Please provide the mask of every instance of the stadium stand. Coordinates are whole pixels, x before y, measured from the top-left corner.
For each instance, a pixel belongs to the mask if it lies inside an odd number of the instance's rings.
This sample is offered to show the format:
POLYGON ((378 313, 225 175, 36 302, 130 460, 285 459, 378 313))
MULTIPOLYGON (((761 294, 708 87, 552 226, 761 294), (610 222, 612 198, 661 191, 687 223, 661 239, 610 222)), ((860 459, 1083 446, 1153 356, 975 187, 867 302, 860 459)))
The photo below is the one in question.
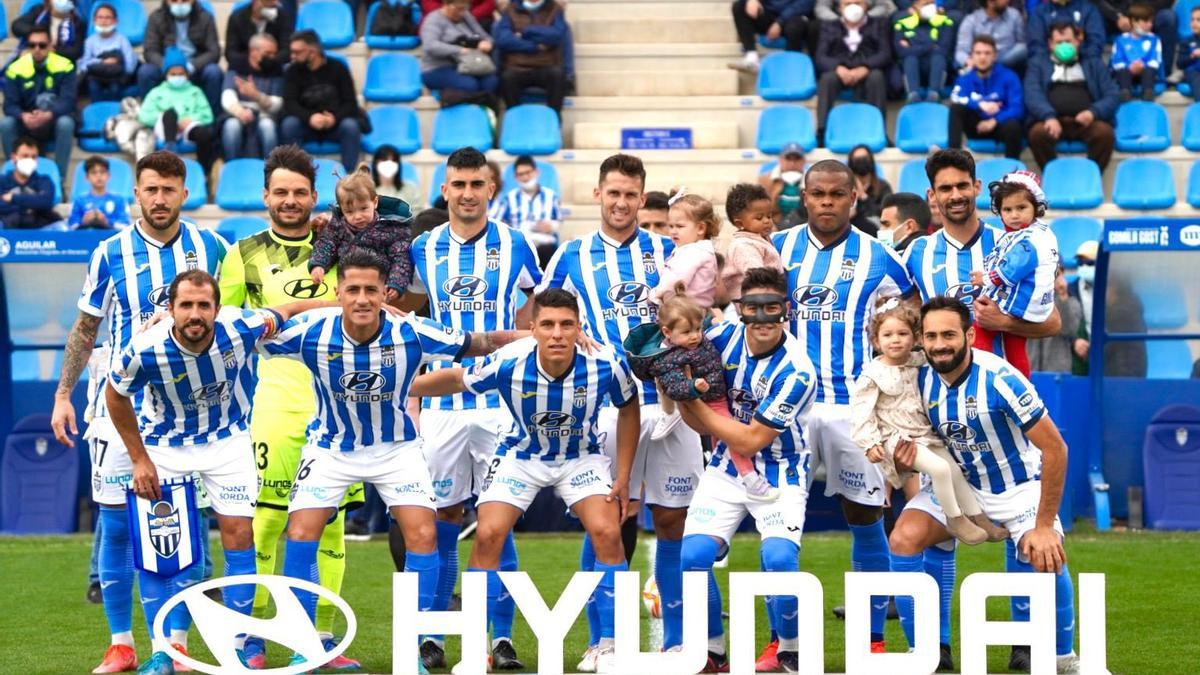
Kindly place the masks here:
POLYGON ((897 192, 909 192, 924 196, 930 185, 925 169, 925 159, 915 159, 907 162, 902 166, 897 187, 897 192))
POLYGON ((887 139, 884 119, 878 108, 864 103, 847 103, 835 107, 831 110, 825 131, 825 147, 832 152, 842 154, 847 153, 856 145, 865 144, 874 152, 879 152, 887 146, 887 139))
POLYGON ((410 54, 400 53, 382 53, 371 57, 368 63, 365 82, 362 91, 364 99, 371 102, 408 102, 416 100, 421 94, 422 89, 419 61, 410 54))
POLYGON ((1187 189, 1187 203, 1194 208, 1200 208, 1200 161, 1192 164, 1188 174, 1187 189))
POLYGON ((1191 104, 1187 109, 1184 115, 1181 134, 1180 143, 1185 149, 1193 152, 1200 151, 1200 104, 1191 104))
POLYGON ((233 242, 267 229, 267 221, 257 216, 233 216, 221 220, 217 228, 218 232, 229 242, 233 242))
POLYGON ((322 46, 327 49, 339 49, 350 45, 355 39, 355 21, 349 5, 341 0, 308 0, 300 4, 296 24, 296 30, 312 29, 320 36, 322 46))
MULTIPOLYGON (((55 188, 57 194, 62 194, 62 178, 57 165, 51 157, 39 156, 37 163, 37 172, 50 178, 55 188)), ((7 160, 0 169, 0 171, 9 172, 13 170, 13 164, 11 160, 7 160)))
POLYGON ((768 107, 763 109, 759 118, 756 145, 760 152, 770 155, 777 155, 785 144, 797 141, 806 152, 812 151, 817 145, 815 123, 810 109, 799 105, 782 104, 768 107))
MULTIPOLYGON (((108 157, 110 179, 108 186, 108 192, 123 198, 131 202, 133 198, 133 189, 134 185, 133 168, 123 159, 119 157, 108 157)), ((88 193, 92 189, 86 180, 86 172, 84 162, 79 162, 73 172, 71 197, 74 198, 88 193)))
POLYGON ((1103 187, 1099 167, 1089 159, 1076 157, 1060 157, 1048 163, 1042 176, 1043 186, 1050 208, 1069 210, 1083 210, 1097 208, 1104 200, 1103 187))
POLYGON ((901 108, 897 117, 895 136, 896 146, 904 152, 912 154, 925 154, 931 146, 945 147, 948 143, 949 108, 939 103, 930 103, 910 103, 901 108))
POLYGON ((757 81, 758 96, 767 101, 805 101, 815 96, 817 84, 812 59, 806 54, 786 51, 771 54, 762 60, 757 81))
POLYGON ((190 158, 185 158, 184 161, 187 173, 185 186, 189 194, 183 205, 183 211, 195 211, 208 202, 208 180, 199 162, 190 158))
MULTIPOLYGON (((372 49, 389 50, 411 50, 420 46, 420 39, 416 36, 388 36, 369 33, 377 12, 380 5, 379 1, 371 4, 368 10, 365 24, 367 31, 364 40, 366 46, 372 49)), ((412 20, 414 24, 419 24, 421 17, 421 10, 418 2, 413 1, 410 3, 412 20)))
POLYGON ((261 159, 237 159, 224 163, 218 182, 216 194, 217 204, 223 209, 231 211, 253 211, 262 209, 262 200, 261 193, 255 194, 244 189, 244 186, 261 184, 264 164, 261 159))
POLYGON ((1075 254, 1081 244, 1086 241, 1098 241, 1102 234, 1102 225, 1100 221, 1088 216, 1070 216, 1056 218, 1051 221, 1050 226, 1056 237, 1059 247, 1060 258, 1064 267, 1070 269, 1077 267, 1077 262, 1075 254))
POLYGON ((481 151, 490 150, 494 144, 491 124, 486 113, 478 106, 464 104, 442 109, 438 112, 434 123, 432 145, 433 151, 446 156, 459 147, 471 146, 481 151))
POLYGON ((1166 110, 1156 103, 1143 101, 1131 101, 1120 106, 1117 111, 1116 138, 1116 149, 1125 152, 1138 153, 1159 152, 1167 149, 1171 144, 1171 138, 1166 110))
POLYGON ((505 112, 500 135, 500 146, 509 155, 551 155, 561 148, 561 131, 558 116, 549 106, 538 104, 522 104, 509 109, 505 112))
POLYGON ((1140 157, 1123 160, 1117 167, 1112 200, 1121 208, 1133 210, 1155 210, 1171 208, 1177 200, 1173 177, 1168 163, 1158 158, 1140 157))
POLYGON ((120 103, 115 101, 103 101, 88 103, 83 109, 81 115, 81 124, 77 133, 79 147, 90 152, 107 153, 114 153, 120 151, 117 143, 105 137, 104 132, 105 122, 110 118, 120 113, 120 103))
POLYGON ((57 443, 50 427, 50 415, 38 414, 19 420, 5 440, 3 456, 0 460, 0 531, 17 534, 50 533, 68 533, 77 530, 76 499, 78 492, 80 451, 57 443))
MULTIPOLYGON (((554 165, 547 161, 535 161, 539 174, 539 183, 544 187, 550 188, 556 192, 561 194, 561 190, 558 171, 554 165)), ((513 163, 509 163, 504 168, 502 174, 503 185, 512 186, 516 185, 515 171, 513 163)))
POLYGON ((977 177, 981 184, 981 189, 976 201, 977 208, 990 212, 991 202, 989 187, 991 182, 1000 180, 1005 175, 1013 171, 1025 168, 1024 164, 1014 159, 998 157, 990 157, 977 162, 976 167, 977 177))
POLYGON ((365 152, 374 153, 382 144, 392 144, 402 154, 411 154, 419 151, 421 146, 420 123, 417 113, 410 107, 399 105, 389 105, 371 108, 367 113, 372 125, 372 132, 363 136, 362 147, 365 152))
MULTIPOLYGON (((346 175, 347 169, 338 161, 327 158, 317 158, 316 163, 316 181, 315 188, 317 192, 317 209, 326 210, 333 206, 336 201, 335 188, 338 179, 346 175)), ((261 194, 259 194, 259 205, 261 209, 261 194)), ((259 178, 261 182, 261 173, 259 178)))

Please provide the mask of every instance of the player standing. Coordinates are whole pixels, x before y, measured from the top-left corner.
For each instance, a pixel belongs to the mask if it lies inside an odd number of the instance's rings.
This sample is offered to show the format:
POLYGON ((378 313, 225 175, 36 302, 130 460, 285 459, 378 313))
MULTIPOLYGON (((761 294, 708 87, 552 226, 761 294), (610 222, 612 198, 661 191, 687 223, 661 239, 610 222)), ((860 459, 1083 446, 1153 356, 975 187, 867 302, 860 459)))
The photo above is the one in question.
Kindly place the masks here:
MULTIPOLYGON (((52 417, 52 424, 57 440, 73 448, 72 435, 78 434, 75 412, 69 398, 93 351, 100 323, 107 317, 109 331, 106 341, 112 359, 118 358, 145 321, 167 305, 167 289, 177 273, 199 269, 215 275, 228 246, 220 236, 179 219, 181 207, 189 195, 185 184, 186 168, 182 160, 170 152, 153 152, 136 162, 134 194, 143 215, 132 226, 103 241, 92 254, 85 283, 78 305, 80 314, 68 336, 52 417)), ((123 672, 138 667, 132 631, 133 566, 129 527, 125 511, 125 486, 134 470, 125 446, 108 416, 103 386, 110 364, 106 358, 92 380, 88 411, 84 414, 89 423, 86 438, 90 447, 93 499, 99 504, 100 532, 99 574, 106 616, 113 639, 95 673, 123 672)), ((187 641, 184 628, 176 641, 187 641)))
MULTIPOLYGON (((521 292, 528 295, 541 278, 537 254, 524 233, 486 218, 487 205, 495 188, 483 154, 468 146, 449 155, 442 192, 448 206, 449 221, 416 238, 411 247, 414 271, 413 282, 402 304, 411 310, 429 301, 429 318, 441 324, 464 331, 510 330, 529 324, 530 305, 516 309, 521 292)), ((496 393, 479 394, 468 392, 422 399, 421 432, 437 504, 437 537, 439 561, 439 582, 433 610, 446 610, 458 577, 458 537, 462 528, 465 502, 477 494, 492 456, 497 450, 496 439, 512 425, 512 417, 496 393)), ((524 668, 511 642, 515 604, 506 592, 493 615, 492 667, 500 671, 524 668)), ((420 646, 424 667, 436 668, 445 666, 444 642, 439 636, 428 636, 420 646)), ((504 546, 500 569, 507 571, 517 570, 517 552, 510 533, 504 546)), ((432 371, 446 366, 441 362, 430 363, 432 371)), ((470 368, 474 360, 466 358, 462 365, 470 368)))

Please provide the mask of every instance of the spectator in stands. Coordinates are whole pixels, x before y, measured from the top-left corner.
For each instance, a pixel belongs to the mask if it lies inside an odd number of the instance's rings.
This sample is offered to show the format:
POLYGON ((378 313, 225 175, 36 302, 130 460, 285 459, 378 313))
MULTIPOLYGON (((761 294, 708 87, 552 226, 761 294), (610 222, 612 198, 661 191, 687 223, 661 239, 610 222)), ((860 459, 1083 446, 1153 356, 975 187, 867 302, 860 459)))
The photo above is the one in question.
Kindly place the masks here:
POLYGON ((814 59, 819 74, 817 123, 819 138, 823 140, 825 123, 830 109, 840 93, 847 89, 854 90, 859 98, 880 109, 882 114, 886 114, 886 98, 887 88, 885 70, 892 65, 891 41, 886 20, 870 16, 867 12, 867 0, 840 0, 842 15, 839 19, 821 24, 819 43, 814 59))
POLYGON ((280 7, 280 0, 254 0, 248 4, 237 9, 229 16, 225 34, 225 58, 230 69, 243 75, 250 74, 252 70, 251 63, 252 37, 262 34, 270 35, 277 46, 276 54, 259 68, 268 72, 281 71, 290 58, 289 46, 294 27, 294 16, 280 7))
POLYGON ((91 101, 116 100, 122 98, 127 87, 133 80, 139 61, 128 38, 117 30, 118 15, 115 6, 106 1, 96 5, 93 11, 93 34, 86 38, 82 57, 77 63, 80 79, 85 82, 88 96, 91 101))
POLYGON ((809 19, 814 7, 812 0, 734 0, 732 7, 733 20, 743 55, 742 59, 729 64, 730 68, 749 73, 757 73, 759 64, 756 41, 758 35, 763 35, 769 40, 785 39, 787 51, 805 51, 809 33, 809 19))
POLYGON ((766 189, 771 201, 775 205, 779 215, 779 229, 786 229, 807 221, 807 213, 802 198, 805 163, 804 149, 799 142, 788 142, 781 149, 778 161, 772 169, 759 175, 757 182, 766 189))
POLYGON ((84 161, 86 179, 91 188, 89 192, 78 195, 74 200, 67 224, 70 229, 125 229, 131 224, 125 199, 107 192, 110 178, 110 165, 106 159, 94 154, 84 161))
MULTIPOLYGON (((1152 27, 1150 32, 1156 35, 1161 41, 1163 56, 1169 60, 1163 62, 1164 73, 1169 76, 1173 73, 1169 58, 1175 53, 1178 37, 1179 20, 1174 10, 1175 0, 1094 0, 1096 6, 1103 18, 1109 37, 1133 31, 1131 9, 1137 5, 1144 5, 1150 14, 1152 27)), ((1179 81, 1173 78, 1172 82, 1179 81)))
POLYGON ((496 220, 504 223, 515 229, 523 230, 536 247, 541 267, 545 268, 558 246, 558 231, 562 222, 560 199, 556 191, 539 183, 540 174, 536 162, 529 155, 521 155, 514 161, 514 174, 519 186, 508 191, 499 199, 500 207, 496 220))
POLYGON ((1190 16, 1191 37, 1180 43, 1178 48, 1177 63, 1181 78, 1189 84, 1193 98, 1200 100, 1200 5, 1192 9, 1190 16))
POLYGON ((25 40, 26 53, 11 62, 4 72, 4 118, 0 120, 0 135, 5 149, 11 151, 15 149, 14 143, 18 136, 30 136, 43 145, 52 139, 55 143, 55 159, 61 176, 67 175, 70 154, 74 141, 77 80, 74 64, 70 59, 54 52, 51 47, 50 30, 44 27, 36 27, 27 34, 25 40))
POLYGON ((1095 263, 1098 252, 1098 241, 1090 240, 1080 244, 1075 253, 1077 268, 1076 267, 1077 280, 1069 284, 1069 292, 1079 299, 1083 312, 1082 316, 1083 326, 1082 330, 1085 335, 1091 332, 1095 268, 1095 263))
POLYGON ((1073 369, 1073 360, 1078 357, 1075 353, 1075 345, 1079 340, 1078 333, 1082 320, 1082 309, 1077 298, 1070 296, 1064 272, 1060 264, 1054 281, 1055 305, 1061 318, 1061 327, 1058 334, 1044 338, 1028 340, 1026 346, 1031 371, 1038 372, 1070 373, 1073 369))
POLYGON ((424 202, 419 184, 415 181, 408 181, 403 178, 401 156, 396 146, 385 144, 378 147, 373 157, 372 164, 372 172, 375 182, 377 194, 382 197, 389 197, 401 199, 408 204, 411 213, 415 216, 423 210, 424 202))
POLYGON ((1040 168, 1057 157, 1056 144, 1061 140, 1081 140, 1086 144, 1088 157, 1103 171, 1110 160, 1115 141, 1113 125, 1118 99, 1117 87, 1100 56, 1088 56, 1078 51, 1083 36, 1076 25, 1063 22, 1052 27, 1047 49, 1031 56, 1025 79, 1025 103, 1030 124, 1029 145, 1040 168))
POLYGON ((420 25, 413 18, 414 6, 411 2, 401 2, 396 0, 376 2, 376 9, 370 24, 365 31, 367 36, 400 37, 417 37, 420 25))
MULTIPOLYGON (((829 22, 838 21, 843 18, 841 0, 816 0, 813 13, 818 22, 829 22)), ((890 0, 868 0, 863 7, 867 10, 867 16, 887 22, 897 10, 897 6, 890 0)))
MULTIPOLYGON (((503 175, 498 163, 494 160, 488 160, 486 163, 490 180, 494 186, 492 195, 489 201, 487 214, 489 219, 496 220, 500 218, 501 212, 503 205, 501 197, 504 193, 504 186, 503 175)), ((446 208, 444 204, 439 208, 446 208)))
POLYGON ((975 37, 970 59, 971 69, 959 76, 952 91, 949 127, 949 147, 962 148, 964 132, 968 138, 992 139, 1004 144, 1005 157, 1019 159, 1022 148, 1023 122, 1025 111, 1022 85, 1016 73, 997 61, 996 43, 992 36, 981 33, 975 37))
POLYGON ((1128 9, 1128 21, 1131 29, 1118 36, 1114 44, 1110 62, 1116 80, 1120 89, 1120 100, 1124 102, 1133 99, 1132 89, 1136 77, 1141 89, 1141 98, 1146 101, 1153 101, 1155 97, 1154 87, 1163 64, 1163 43, 1152 31, 1153 11, 1149 5, 1135 4, 1128 9))
POLYGON ((883 199, 877 238, 894 249, 898 253, 904 252, 913 241, 926 234, 930 225, 932 217, 931 210, 923 197, 917 194, 904 192, 890 194, 883 199))
POLYGON ((291 39, 291 67, 284 72, 284 118, 281 125, 281 143, 296 144, 316 140, 337 141, 340 146, 340 161, 348 172, 357 166, 362 134, 369 133, 369 122, 359 107, 356 89, 350 72, 342 62, 327 58, 316 33, 312 29, 295 32, 291 39))
POLYGON ((958 68, 964 70, 972 67, 971 56, 977 35, 987 35, 993 39, 996 56, 994 60, 1018 72, 1023 72, 1028 53, 1026 42, 1026 20, 1020 11, 1010 6, 1009 0, 985 0, 983 6, 965 17, 958 28, 955 61, 958 68))
POLYGON ((669 196, 665 193, 660 191, 645 192, 645 203, 637 212, 637 222, 640 227, 658 235, 669 236, 668 229, 669 196))
POLYGON ((501 14, 493 32, 501 64, 500 85, 505 105, 510 108, 518 105, 522 91, 530 87, 540 87, 546 91, 547 105, 557 112, 561 112, 566 86, 566 77, 563 65, 562 45, 566 37, 567 29, 564 8, 554 0, 523 0, 511 2, 501 14))
MULTIPOLYGON (((1147 329, 1144 317, 1144 309, 1141 299, 1133 291, 1126 275, 1110 274, 1108 281, 1105 300, 1105 330, 1109 333, 1145 333, 1147 329)), ((1114 376, 1144 378, 1147 371, 1147 360, 1146 343, 1142 341, 1121 341, 1108 343, 1104 348, 1104 375, 1110 377, 1114 376)))
MULTIPOLYGON (((470 13, 485 31, 491 33, 497 7, 497 0, 467 0, 470 13)), ((423 16, 429 16, 443 7, 447 3, 442 0, 421 0, 421 5, 423 16)))
POLYGON ((25 136, 16 140, 11 151, 12 168, 0 175, 0 223, 7 229, 39 229, 60 221, 60 216, 52 209, 58 200, 51 178, 37 171, 38 159, 38 145, 35 139, 25 136))
POLYGON ((249 69, 244 76, 231 68, 226 74, 221 101, 222 109, 227 116, 222 123, 222 147, 226 160, 242 157, 265 158, 278 143, 277 119, 283 108, 283 74, 276 64, 277 46, 274 36, 266 32, 253 35, 250 40, 247 65, 249 69))
POLYGON ((147 20, 142 51, 144 62, 137 70, 138 90, 143 97, 163 80, 166 68, 164 59, 167 48, 177 46, 187 58, 186 69, 192 82, 200 86, 207 98, 211 110, 219 109, 223 76, 219 63, 221 52, 215 20, 209 12, 195 5, 195 0, 163 0, 162 5, 151 13, 147 20))
POLYGON ((138 117, 142 125, 154 129, 156 140, 165 144, 165 150, 175 152, 180 141, 189 141, 195 144, 197 157, 207 177, 211 176, 211 171, 216 155, 216 144, 212 126, 214 116, 204 92, 189 80, 187 68, 188 61, 182 50, 175 45, 167 48, 162 64, 167 73, 165 81, 152 89, 143 101, 138 117))
POLYGON ((24 53, 29 46, 28 42, 31 32, 39 28, 49 33, 51 50, 73 62, 78 60, 82 54, 87 33, 87 26, 85 20, 75 11, 76 3, 72 0, 45 0, 43 4, 36 5, 16 18, 12 24, 12 35, 20 39, 17 49, 18 54, 24 53))
POLYGON ((443 107, 465 102, 482 103, 494 108, 496 103, 494 96, 498 81, 493 68, 488 72, 486 61, 480 55, 490 55, 494 46, 487 33, 468 11, 469 0, 448 0, 442 8, 425 17, 421 29, 422 53, 422 83, 431 90, 441 90, 441 103, 443 107), (463 73, 464 69, 476 74, 463 73))
POLYGON ((927 101, 936 102, 941 100, 941 89, 944 85, 947 65, 952 53, 954 24, 952 19, 939 11, 935 0, 914 0, 907 13, 900 16, 893 25, 894 47, 903 71, 908 102, 927 101))
POLYGON ((867 145, 858 145, 852 149, 848 156, 847 164, 855 177, 858 198, 852 213, 852 224, 859 229, 873 236, 877 233, 883 200, 893 192, 889 182, 879 176, 873 153, 867 145))
POLYGON ((1045 54, 1050 43, 1052 27, 1066 23, 1076 27, 1078 38, 1081 45, 1077 48, 1083 58, 1100 57, 1106 44, 1103 18, 1091 0, 1050 0, 1035 6, 1029 13, 1027 34, 1030 56, 1037 54, 1045 54))

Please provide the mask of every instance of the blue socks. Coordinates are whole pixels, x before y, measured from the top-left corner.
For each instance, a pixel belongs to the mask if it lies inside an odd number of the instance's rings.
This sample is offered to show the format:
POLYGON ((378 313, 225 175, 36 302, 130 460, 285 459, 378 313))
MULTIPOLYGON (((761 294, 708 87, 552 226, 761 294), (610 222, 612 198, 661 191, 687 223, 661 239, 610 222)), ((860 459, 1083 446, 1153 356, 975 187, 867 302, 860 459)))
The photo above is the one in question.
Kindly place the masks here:
POLYGON ((498 575, 498 570, 494 570, 479 568, 469 568, 465 571, 470 572, 482 572, 486 574, 487 584, 486 583, 487 597, 486 613, 488 620, 488 624, 494 623, 494 619, 496 608, 496 603, 500 595, 503 591, 503 585, 498 575))
MULTIPOLYGON (((1006 541, 1005 571, 1009 573, 1027 571, 1033 571, 1031 565, 1023 564, 1018 561, 1016 545, 1011 538, 1006 541)), ((1016 622, 1025 622, 1029 620, 1029 598, 1025 596, 1012 596, 1010 600, 1011 619, 1016 622)))
POLYGON ((708 635, 710 639, 723 636, 724 630, 721 613, 722 600, 712 569, 720 549, 719 543, 709 535, 689 535, 684 537, 681 550, 681 571, 704 571, 708 573, 708 635))
MULTIPOLYGON (((289 538, 285 544, 283 575, 312 582, 319 583, 319 577, 316 559, 319 541, 296 541, 289 538)), ((293 590, 296 596, 305 610, 310 620, 315 623, 315 617, 317 597, 314 593, 298 590, 293 590)), ((408 553, 410 558, 414 554, 408 553)))
POLYGON ((682 579, 681 558, 682 540, 670 540, 658 539, 656 546, 656 561, 654 573, 660 596, 663 625, 663 650, 682 644, 683 636, 682 579))
MULTIPOLYGON (((224 576, 249 575, 256 573, 255 549, 252 545, 251 548, 243 550, 224 550, 225 561, 224 576)), ((251 584, 225 586, 223 590, 224 603, 228 608, 245 615, 251 615, 256 586, 251 584)))
MULTIPOLYGON (((899 595, 895 597, 900 624, 910 648, 915 647, 914 626, 914 602, 912 596, 899 595)), ((891 554, 891 572, 924 572, 924 558, 921 554, 909 556, 904 556, 896 554, 891 554)))
MULTIPOLYGON (((1069 655, 1073 650, 1075 621, 1073 584, 1068 567, 1064 564, 1062 573, 1055 577, 1056 633, 1056 654, 1060 656, 1069 655)), ((1035 572, 1033 566, 1028 563, 1023 563, 1014 558, 1012 562, 1013 566, 1007 569, 1011 572, 1035 572)), ((1023 618, 1018 619, 1014 612, 1013 621, 1028 621, 1029 617, 1028 598, 1021 598, 1024 602, 1023 618)))
POLYGON ((156 635, 154 631, 154 620, 170 596, 173 590, 171 580, 172 578, 149 572, 143 571, 139 576, 139 588, 148 632, 152 641, 169 638, 172 623, 169 618, 164 624, 164 634, 156 635))
MULTIPOLYGON (((939 588, 940 643, 945 644, 950 644, 951 622, 951 607, 956 578, 956 548, 948 551, 937 546, 927 548, 924 552, 924 571, 934 578, 939 588)), ((912 644, 910 635, 910 645, 912 644)))
POLYGON ((439 567, 439 579, 433 603, 433 609, 437 611, 443 611, 448 608, 458 576, 458 537, 461 531, 461 524, 437 520, 436 525, 437 547, 439 567))
POLYGON ((428 611, 432 608, 436 592, 438 588, 439 573, 439 555, 437 551, 426 553, 415 553, 410 550, 406 556, 405 572, 414 572, 418 574, 418 611, 428 611))
POLYGON ((132 602, 134 571, 132 546, 126 509, 103 507, 99 509, 99 529, 96 536, 99 540, 98 566, 104 610, 112 634, 129 633, 132 629, 132 602))
MULTIPOLYGON (((601 635, 601 621, 597 606, 595 594, 589 599, 586 606, 586 612, 589 630, 589 646, 594 646, 599 643, 601 635)), ((593 571, 595 564, 594 549, 590 537, 585 534, 581 550, 580 571, 593 571)))
POLYGON ((622 561, 616 564, 607 564, 598 561, 594 564, 593 571, 602 572, 603 576, 595 592, 596 606, 600 616, 600 640, 611 640, 615 635, 615 618, 614 614, 615 598, 615 587, 614 572, 629 570, 626 562, 622 561))
MULTIPOLYGON (((849 525, 852 538, 852 570, 867 572, 890 571, 890 551, 882 518, 869 525, 849 525)), ((889 598, 885 596, 871 596, 870 630, 872 642, 882 641, 884 637, 884 629, 889 598)))
MULTIPOLYGON (((769 537, 762 542, 760 555, 762 565, 770 572, 790 572, 799 570, 798 558, 800 549, 793 541, 777 537, 769 537)), ((797 617, 798 611, 798 602, 796 597, 789 595, 772 596, 771 613, 775 614, 774 628, 780 640, 796 640, 798 633, 797 617)))
MULTIPOLYGON (((496 600, 495 613, 491 614, 492 622, 492 635, 493 639, 512 637, 512 628, 516 610, 515 601, 502 583, 496 600)), ((500 571, 516 571, 518 567, 518 560, 514 537, 510 530, 502 549, 500 559, 500 571)))

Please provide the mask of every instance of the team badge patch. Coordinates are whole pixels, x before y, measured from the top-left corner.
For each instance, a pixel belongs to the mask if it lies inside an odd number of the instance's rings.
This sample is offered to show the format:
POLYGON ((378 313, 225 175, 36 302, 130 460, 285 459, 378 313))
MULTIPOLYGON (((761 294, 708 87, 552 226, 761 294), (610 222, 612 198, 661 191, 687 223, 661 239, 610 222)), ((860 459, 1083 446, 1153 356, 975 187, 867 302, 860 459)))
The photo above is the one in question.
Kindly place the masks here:
POLYGON ((850 259, 844 259, 842 263, 839 278, 844 281, 850 281, 853 279, 855 272, 855 261, 850 259))
POLYGON ((224 350, 221 355, 225 368, 231 370, 237 367, 236 355, 233 349, 224 350))
POLYGON ((188 270, 194 270, 199 268, 199 261, 198 256, 195 251, 187 251, 185 255, 185 265, 188 270))
POLYGON ((190 567, 199 559, 203 533, 199 525, 199 512, 194 484, 191 477, 163 480, 161 499, 153 501, 138 497, 132 490, 127 490, 127 511, 131 530, 135 565, 139 569, 165 576, 170 576, 190 567))
POLYGON ((486 268, 493 271, 498 270, 500 266, 500 251, 496 248, 488 248, 486 255, 486 268))
POLYGON ((389 345, 387 346, 383 346, 381 350, 381 362, 384 367, 393 367, 395 364, 395 357, 394 346, 389 345))
POLYGON ((582 386, 575 388, 573 395, 573 407, 582 408, 586 406, 587 400, 587 388, 582 386))
POLYGON ((648 251, 643 253, 642 259, 644 270, 646 274, 655 274, 657 271, 657 267, 652 253, 648 251))
POLYGON ((968 396, 965 401, 966 414, 969 419, 976 419, 978 415, 976 398, 973 396, 968 396))

